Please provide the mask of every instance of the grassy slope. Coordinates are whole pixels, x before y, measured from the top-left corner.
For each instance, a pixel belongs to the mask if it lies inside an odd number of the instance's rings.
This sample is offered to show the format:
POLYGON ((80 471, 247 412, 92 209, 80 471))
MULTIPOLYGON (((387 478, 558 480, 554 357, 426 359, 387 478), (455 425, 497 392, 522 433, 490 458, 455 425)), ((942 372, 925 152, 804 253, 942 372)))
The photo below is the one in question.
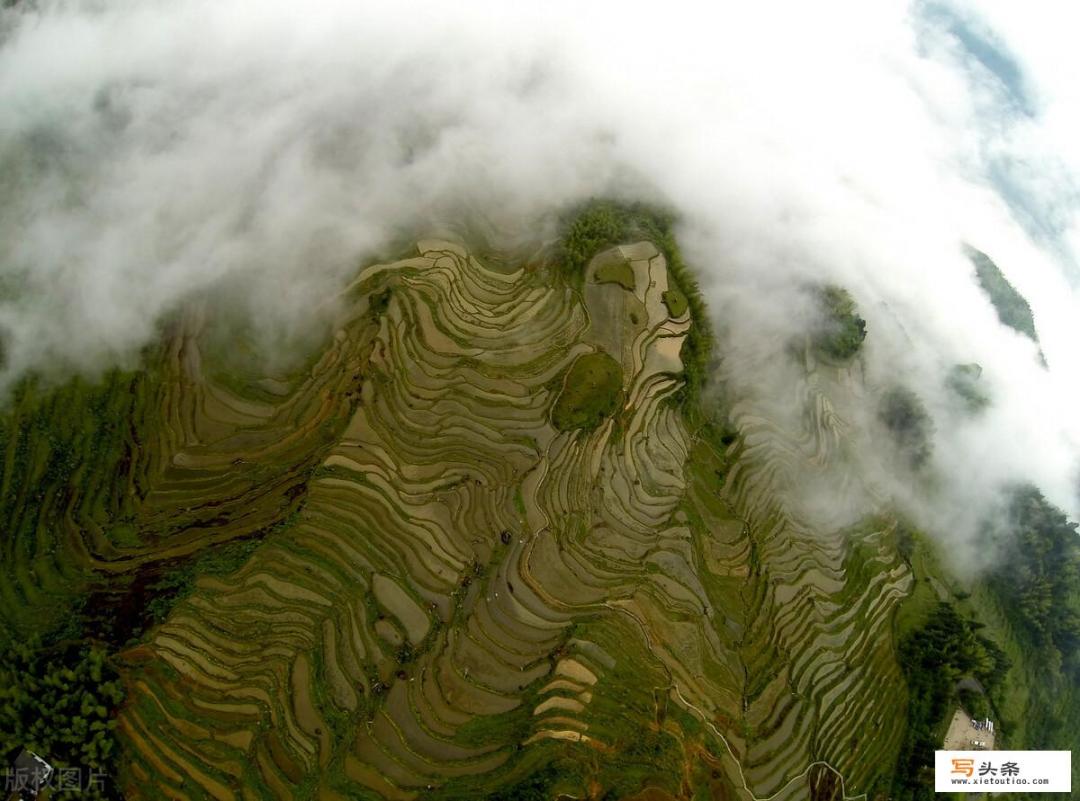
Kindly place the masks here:
POLYGON ((595 270, 595 279, 597 283, 614 283, 618 284, 628 291, 633 291, 635 287, 635 278, 633 270, 629 262, 625 261, 603 264, 595 270))
POLYGON ((580 428, 592 430, 618 409, 622 394, 623 372, 621 365, 607 353, 599 352, 584 355, 575 360, 564 380, 562 389, 552 409, 552 422, 561 432, 580 428))

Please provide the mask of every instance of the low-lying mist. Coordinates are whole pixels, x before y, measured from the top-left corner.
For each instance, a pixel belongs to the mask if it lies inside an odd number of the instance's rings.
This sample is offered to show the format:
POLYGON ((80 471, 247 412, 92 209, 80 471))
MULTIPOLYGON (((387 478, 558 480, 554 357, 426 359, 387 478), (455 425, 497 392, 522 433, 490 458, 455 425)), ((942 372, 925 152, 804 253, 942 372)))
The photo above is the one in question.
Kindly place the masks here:
MULTIPOLYGON (((31 371, 92 373, 131 360, 168 313, 199 292, 227 291, 272 344, 301 335, 363 261, 381 256, 404 236, 468 215, 513 241, 552 238, 558 213, 589 196, 660 202, 678 211, 680 240, 719 325, 728 363, 754 363, 732 382, 766 385, 792 334, 806 324, 805 284, 833 282, 850 290, 869 326, 863 356, 871 382, 914 389, 935 421, 933 511, 923 522, 942 536, 966 537, 976 519, 994 510, 1004 483, 1030 479, 1070 515, 1077 516, 1078 392, 1075 343, 1079 341, 1076 90, 1061 76, 1076 74, 1065 20, 968 3, 762 3, 705 12, 692 4, 670 3, 639 12, 624 4, 551 2, 527 11, 496 3, 244 3, 237 0, 24 2, 0 12, 0 328, 4 344, 3 389, 31 371), (1040 345, 1003 326, 976 281, 962 242, 989 253, 1033 307, 1040 345), (993 405, 977 416, 957 415, 944 381, 952 365, 977 363, 993 405)), ((914 490, 906 502, 916 510, 928 495, 914 490)))

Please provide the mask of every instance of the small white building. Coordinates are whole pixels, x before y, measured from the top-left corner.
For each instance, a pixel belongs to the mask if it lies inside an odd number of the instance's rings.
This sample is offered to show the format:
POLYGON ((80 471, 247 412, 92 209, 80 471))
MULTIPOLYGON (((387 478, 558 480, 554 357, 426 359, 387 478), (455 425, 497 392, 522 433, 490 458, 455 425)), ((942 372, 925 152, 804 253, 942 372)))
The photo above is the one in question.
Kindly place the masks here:
POLYGON ((20 799, 24 801, 34 801, 43 789, 47 787, 54 770, 52 766, 34 752, 24 749, 15 760, 10 776, 10 789, 18 790, 20 799))

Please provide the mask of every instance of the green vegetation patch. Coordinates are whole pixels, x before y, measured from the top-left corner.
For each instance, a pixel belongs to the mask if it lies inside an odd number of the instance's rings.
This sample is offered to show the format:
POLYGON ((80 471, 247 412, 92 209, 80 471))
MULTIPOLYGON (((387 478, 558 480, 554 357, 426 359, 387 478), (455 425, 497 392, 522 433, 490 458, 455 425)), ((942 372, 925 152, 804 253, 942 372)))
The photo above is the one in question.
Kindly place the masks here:
POLYGON ((1007 529, 995 531, 990 537, 994 549, 1000 555, 992 586, 1007 609, 1011 611, 1018 628, 1030 638, 1030 644, 1047 651, 1047 656, 1076 681, 1080 682, 1080 536, 1077 532, 1077 524, 1069 522, 1064 513, 1048 502, 1035 487, 1023 486, 1014 490, 1010 498, 1007 529))
POLYGON ((946 377, 945 382, 946 387, 961 404, 964 410, 970 414, 977 414, 985 410, 991 403, 991 399, 981 380, 982 369, 980 365, 973 363, 953 365, 946 377))
POLYGON ((552 409, 552 422, 561 431, 580 429, 592 430, 596 428, 602 421, 616 412, 622 397, 623 371, 619 362, 605 352, 582 355, 572 365, 565 378, 562 389, 552 409))
POLYGON ((145 593, 150 599, 142 609, 142 626, 156 625, 163 622, 176 604, 194 593, 196 579, 202 576, 224 576, 239 570, 262 543, 265 535, 287 527, 292 521, 288 519, 253 538, 235 540, 207 548, 186 559, 178 560, 170 565, 154 566, 153 577, 148 580, 145 593))
POLYGON ((624 260, 617 261, 613 260, 597 267, 594 273, 596 283, 616 283, 631 292, 635 289, 636 283, 633 269, 628 261, 624 260))
POLYGON ((899 661, 908 678, 910 706, 907 743, 897 770, 896 799, 933 798, 926 766, 957 703, 974 716, 995 719, 998 748, 1074 750, 1080 746, 1080 551, 1076 525, 1029 484, 1009 489, 1003 513, 990 513, 986 533, 974 544, 994 564, 969 584, 970 592, 961 591, 932 553, 932 543, 914 531, 898 539, 898 547, 917 577, 915 592, 902 606, 896 621, 900 646, 899 661), (986 690, 986 695, 956 685, 957 677, 976 677, 986 690), (938 603, 931 588, 935 585, 952 597, 952 604, 938 603))
POLYGON ((816 288, 816 298, 823 320, 813 338, 813 345, 819 353, 836 360, 845 361, 853 357, 861 348, 867 332, 865 320, 857 314, 857 307, 854 300, 848 291, 836 285, 826 285, 816 288))
POLYGON ((946 580, 940 553, 931 537, 901 521, 897 527, 896 544, 898 552, 911 568, 915 586, 897 610, 895 621, 896 640, 900 641, 925 624, 930 617, 940 601, 939 592, 950 597, 954 595, 952 584, 946 580))
MULTIPOLYGON (((699 397, 706 380, 712 355, 713 334, 704 301, 693 274, 683 257, 674 233, 676 217, 670 210, 643 203, 627 203, 609 199, 591 199, 570 210, 564 219, 557 255, 558 271, 571 286, 581 286, 589 260, 604 248, 643 240, 652 242, 666 259, 671 283, 685 299, 693 321, 680 353, 684 368, 685 383, 675 399, 692 417, 700 416, 694 401, 699 397)), ((673 299, 668 305, 669 312, 677 301, 673 299)))
POLYGON ((990 300, 1000 321, 1005 325, 1037 342, 1038 338, 1035 327, 1033 315, 1027 301, 1012 285, 993 261, 985 254, 969 246, 965 251, 975 267, 978 283, 990 300))
POLYGON ((150 490, 147 476, 151 455, 135 444, 151 440, 162 398, 161 371, 149 369, 137 371, 111 371, 95 382, 76 377, 56 387, 37 377, 21 381, 0 417, 0 518, 5 524, 0 546, 0 618, 13 637, 27 638, 45 631, 63 621, 73 600, 88 590, 93 579, 86 571, 64 569, 76 558, 67 548, 65 533, 70 520, 91 521, 117 544, 141 544, 141 538, 131 524, 137 509, 137 499, 150 490), (45 592, 28 591, 26 587, 41 587, 45 592))
MULTIPOLYGON (((0 754, 8 755, 27 748, 41 755, 57 768, 81 768, 86 776, 92 771, 112 776, 119 750, 116 740, 114 711, 124 698, 124 691, 116 671, 103 650, 96 646, 44 648, 39 640, 28 643, 14 643, 5 647, 0 655, 0 754)), ((53 792, 51 798, 101 798, 102 791, 83 787, 85 791, 53 792)))
MULTIPOLYGON (((994 565, 980 580, 971 601, 978 601, 984 617, 1008 638, 1004 641, 1015 665, 1003 687, 990 691, 992 705, 998 714, 1001 747, 1025 749, 1076 750, 1080 747, 1080 539, 1076 525, 1030 484, 1013 487, 1006 496, 1005 514, 991 513, 981 547, 993 556, 994 565)), ((1080 765, 1073 761, 1073 782, 1080 781, 1080 765)))
POLYGON ((677 318, 681 317, 688 309, 689 303, 686 297, 678 287, 672 282, 669 289, 662 293, 662 299, 672 317, 677 318))
POLYGON ((683 738, 697 730, 698 723, 690 714, 669 702, 664 684, 668 675, 634 628, 624 619, 599 617, 579 623, 575 634, 583 640, 594 643, 614 659, 613 664, 604 668, 600 684, 589 706, 589 733, 612 748, 610 756, 590 778, 605 790, 605 797, 622 800, 651 787, 672 792, 678 792, 678 779, 684 766, 683 738))
POLYGON ((594 200, 586 203, 571 212, 559 247, 561 264, 568 277, 579 280, 584 274, 584 269, 590 259, 604 248, 628 242, 632 237, 632 231, 635 227, 634 220, 640 213, 639 206, 631 206, 608 200, 594 200))
POLYGON ((1008 658, 997 644, 980 633, 982 624, 962 618, 949 603, 941 601, 923 626, 903 639, 899 648, 899 662, 904 671, 908 687, 908 720, 896 776, 894 797, 898 799, 929 799, 933 797, 932 770, 935 750, 940 747, 949 720, 958 701, 957 682, 971 675, 989 689, 997 688, 1010 667, 1008 658))
POLYGON ((898 448, 913 469, 919 469, 929 460, 932 450, 933 423, 923 403, 915 393, 905 387, 898 386, 891 389, 883 396, 879 410, 879 418, 889 432, 898 448))

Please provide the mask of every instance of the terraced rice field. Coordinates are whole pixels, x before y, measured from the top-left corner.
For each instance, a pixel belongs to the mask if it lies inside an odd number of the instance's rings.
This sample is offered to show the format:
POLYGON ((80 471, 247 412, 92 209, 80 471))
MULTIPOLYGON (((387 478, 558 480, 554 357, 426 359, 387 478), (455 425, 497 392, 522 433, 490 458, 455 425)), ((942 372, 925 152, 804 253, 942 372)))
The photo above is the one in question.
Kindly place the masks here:
POLYGON ((832 397, 859 390, 850 368, 808 363, 794 398, 802 425, 784 429, 763 399, 738 398, 727 443, 690 428, 675 395, 683 384, 680 348, 694 321, 658 250, 645 242, 612 249, 594 258, 580 293, 536 269, 490 270, 457 243, 422 240, 413 258, 366 268, 340 298, 343 311, 328 346, 301 373, 226 386, 204 368, 205 319, 195 312, 177 321, 144 405, 157 411, 127 434, 126 498, 101 519, 131 518, 126 528, 96 526, 83 498, 64 499, 71 525, 47 568, 15 572, 10 608, 29 609, 71 570, 123 575, 257 534, 258 545, 235 571, 201 577, 167 617, 122 654, 128 698, 120 714, 124 791, 130 799, 478 799, 558 765, 550 791, 578 798, 628 797, 650 786, 663 797, 782 799, 863 797, 893 769, 906 707, 889 631, 896 604, 912 587, 888 518, 833 532, 810 527, 786 498, 809 474, 842 468, 846 430, 832 397), (617 408, 585 428, 556 427, 551 414, 575 360, 601 353, 622 366, 617 408))

